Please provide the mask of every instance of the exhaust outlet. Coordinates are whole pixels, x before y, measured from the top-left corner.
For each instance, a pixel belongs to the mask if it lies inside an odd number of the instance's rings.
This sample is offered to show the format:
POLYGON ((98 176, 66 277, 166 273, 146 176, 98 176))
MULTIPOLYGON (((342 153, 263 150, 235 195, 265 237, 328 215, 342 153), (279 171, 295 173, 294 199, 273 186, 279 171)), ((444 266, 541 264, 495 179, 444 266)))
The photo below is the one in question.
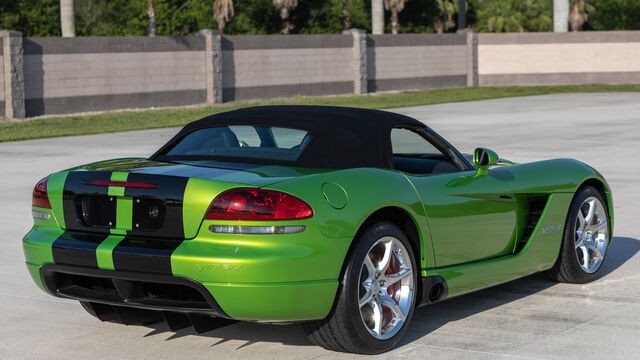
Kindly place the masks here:
POLYGON ((421 278, 421 288, 419 301, 417 302, 418 306, 423 306, 428 305, 439 302, 447 298, 448 292, 448 288, 446 282, 444 278, 440 276, 435 275, 421 278))

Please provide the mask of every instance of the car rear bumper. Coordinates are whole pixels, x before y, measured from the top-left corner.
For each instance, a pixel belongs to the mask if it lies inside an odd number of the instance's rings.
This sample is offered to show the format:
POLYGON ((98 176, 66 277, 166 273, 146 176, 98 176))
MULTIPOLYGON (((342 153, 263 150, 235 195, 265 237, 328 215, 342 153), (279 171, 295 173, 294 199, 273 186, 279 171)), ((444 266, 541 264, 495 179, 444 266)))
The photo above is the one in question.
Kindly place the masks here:
MULTIPOLYGON (((65 262, 55 261, 52 253, 53 243, 60 238, 62 230, 50 228, 34 228, 23 240, 28 269, 34 280, 43 290, 57 296, 116 307, 120 306, 165 312, 205 315, 239 320, 269 322, 289 322, 321 319, 327 316, 332 307, 338 287, 338 278, 350 239, 325 238, 313 235, 302 238, 291 236, 272 236, 264 241, 259 237, 240 238, 229 236, 215 239, 201 238, 184 241, 170 257, 171 271, 167 273, 143 269, 119 269, 101 268, 106 257, 99 245, 95 255, 98 259, 98 267, 73 263, 74 256, 64 256, 65 262)), ((129 257, 130 263, 146 263, 154 253, 141 251, 129 257)), ((73 242, 66 242, 65 247, 73 246, 73 242)))
POLYGON ((96 269, 74 266, 51 264, 46 264, 39 269, 42 282, 47 291, 56 296, 66 298, 115 306, 125 306, 151 310, 187 313, 195 313, 219 317, 228 317, 221 309, 209 291, 199 283, 190 279, 171 276, 96 269))

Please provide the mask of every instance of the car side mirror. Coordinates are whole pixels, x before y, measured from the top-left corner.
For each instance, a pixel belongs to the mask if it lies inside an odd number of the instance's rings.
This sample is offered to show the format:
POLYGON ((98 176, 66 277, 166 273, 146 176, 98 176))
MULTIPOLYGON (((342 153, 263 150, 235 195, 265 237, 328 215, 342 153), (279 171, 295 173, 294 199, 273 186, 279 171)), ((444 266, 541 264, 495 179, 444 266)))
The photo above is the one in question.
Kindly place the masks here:
POLYGON ((487 168, 498 163, 499 159, 497 153, 487 148, 483 148, 479 147, 474 150, 473 159, 473 163, 480 168, 487 168))

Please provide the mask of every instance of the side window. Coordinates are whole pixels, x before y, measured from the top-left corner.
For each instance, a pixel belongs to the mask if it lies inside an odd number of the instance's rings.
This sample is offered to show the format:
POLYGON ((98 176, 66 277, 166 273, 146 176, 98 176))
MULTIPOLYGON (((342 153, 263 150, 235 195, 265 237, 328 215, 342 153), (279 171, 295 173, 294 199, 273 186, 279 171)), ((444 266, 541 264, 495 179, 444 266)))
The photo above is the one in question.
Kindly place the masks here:
POLYGON ((255 128, 251 126, 227 126, 236 136, 240 145, 242 146, 259 147, 261 143, 261 141, 255 128))
POLYGON ((391 140, 394 164, 395 169, 401 171, 414 174, 436 174, 456 172, 458 169, 451 159, 418 133, 408 129, 400 128, 394 128, 391 132, 391 140))
POLYGON ((420 135, 411 130, 400 128, 394 128, 391 132, 391 142, 394 156, 396 155, 423 155, 427 154, 436 155, 442 155, 442 153, 434 146, 420 135))
POLYGON ((275 127, 271 129, 272 131, 273 137, 277 147, 282 148, 290 149, 296 147, 301 147, 305 141, 305 137, 311 136, 306 131, 286 128, 279 128, 275 127))

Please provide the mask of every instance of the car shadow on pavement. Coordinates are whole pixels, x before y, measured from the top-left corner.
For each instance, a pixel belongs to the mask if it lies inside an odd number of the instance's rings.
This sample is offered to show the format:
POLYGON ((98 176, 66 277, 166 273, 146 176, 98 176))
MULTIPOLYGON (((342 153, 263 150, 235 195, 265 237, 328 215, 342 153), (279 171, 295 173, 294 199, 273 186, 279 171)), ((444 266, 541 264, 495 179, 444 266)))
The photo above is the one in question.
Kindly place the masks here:
POLYGON ((150 325, 153 330, 144 336, 146 337, 166 333, 172 334, 166 338, 167 341, 191 335, 214 338, 212 347, 224 344, 230 341, 239 341, 244 343, 237 346, 236 351, 256 343, 279 343, 284 345, 303 346, 312 346, 307 339, 302 326, 297 324, 285 325, 273 325, 243 322, 239 322, 234 324, 204 333, 199 334, 195 332, 193 328, 186 328, 174 332, 170 330, 162 323, 150 325))
MULTIPOLYGON (((432 305, 419 308, 415 311, 411 326, 398 346, 406 345, 434 331, 450 322, 459 320, 509 303, 527 297, 554 286, 558 283, 551 280, 543 273, 538 273, 490 288, 475 292, 432 305)), ((615 237, 605 261, 603 269, 597 281, 605 278, 629 260, 640 251, 640 240, 626 237, 615 237)))
POLYGON ((613 242, 612 242, 608 253, 605 260, 604 266, 600 275, 599 278, 604 278, 620 267, 640 251, 640 240, 627 237, 614 237, 613 242))
MULTIPOLYGON (((412 323, 410 327, 398 346, 406 345, 434 331, 450 322, 462 319, 540 292, 557 284, 547 278, 545 274, 539 273, 530 276, 432 305, 416 309, 412 323)), ((192 328, 188 328, 172 332, 163 324, 157 324, 150 326, 152 330, 145 336, 153 336, 161 334, 172 334, 165 340, 170 340, 190 335, 197 335, 214 339, 212 347, 232 341, 244 341, 235 350, 239 350, 253 344, 267 342, 298 346, 310 346, 301 325, 272 325, 242 322, 198 335, 192 328)), ((600 278, 608 276, 640 251, 640 240, 626 237, 615 237, 610 250, 600 278)))

